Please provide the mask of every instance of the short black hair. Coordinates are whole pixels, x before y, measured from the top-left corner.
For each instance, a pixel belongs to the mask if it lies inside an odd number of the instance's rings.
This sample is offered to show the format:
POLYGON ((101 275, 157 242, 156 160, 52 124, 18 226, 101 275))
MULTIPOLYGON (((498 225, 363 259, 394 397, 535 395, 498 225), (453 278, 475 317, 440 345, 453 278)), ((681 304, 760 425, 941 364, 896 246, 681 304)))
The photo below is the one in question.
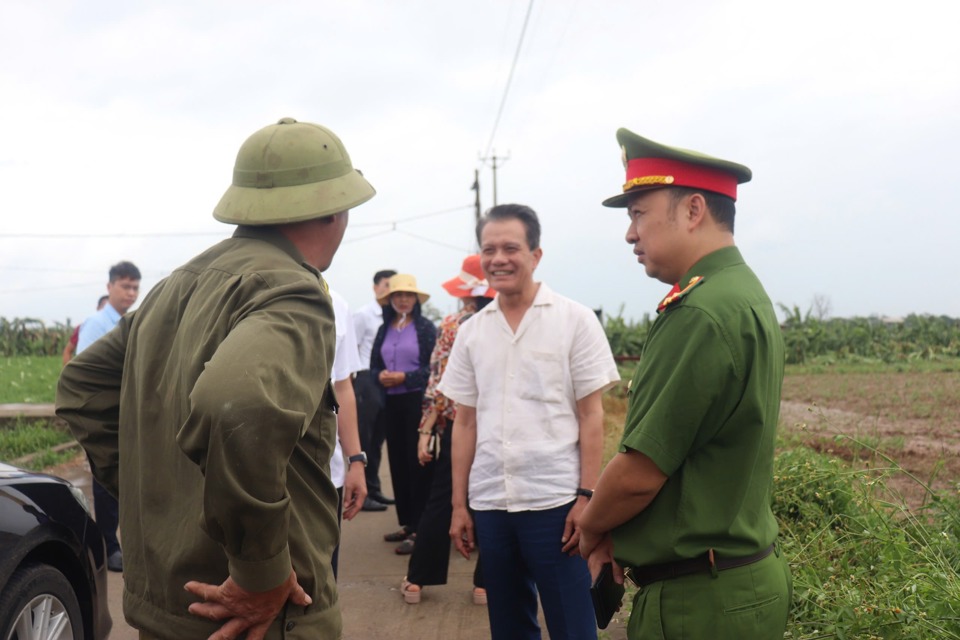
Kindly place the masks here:
POLYGON ((103 295, 98 299, 97 306, 99 308, 109 300, 109 296, 107 295, 103 295))
POLYGON ((396 270, 391 270, 387 269, 376 272, 373 278, 373 283, 376 285, 380 283, 383 279, 387 279, 397 274, 396 270))
POLYGON ((673 205, 675 205, 683 198, 698 192, 703 196, 710 213, 718 224, 733 234, 735 217, 735 203, 732 198, 715 192, 687 187, 674 187, 669 189, 673 205))
POLYGON ((475 303, 477 312, 481 310, 494 300, 492 298, 485 296, 474 296, 475 303))
POLYGON ((109 274, 109 282, 113 283, 114 282, 121 279, 130 279, 138 281, 141 280, 141 274, 139 270, 132 262, 126 261, 122 261, 110 267, 109 274))
POLYGON ((481 235, 483 227, 490 221, 515 219, 520 221, 525 228, 528 247, 532 250, 539 249, 541 228, 537 214, 531 207, 519 204, 506 204, 495 206, 489 209, 485 213, 478 221, 476 227, 477 244, 481 243, 481 235))

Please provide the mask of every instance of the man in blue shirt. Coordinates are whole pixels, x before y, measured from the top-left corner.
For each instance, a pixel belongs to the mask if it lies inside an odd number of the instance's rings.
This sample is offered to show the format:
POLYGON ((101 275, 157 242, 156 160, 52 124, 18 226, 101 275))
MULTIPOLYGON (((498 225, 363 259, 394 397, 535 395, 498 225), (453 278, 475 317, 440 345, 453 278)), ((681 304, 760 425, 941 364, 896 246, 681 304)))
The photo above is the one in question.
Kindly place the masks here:
MULTIPOLYGON (((122 261, 112 266, 109 271, 107 303, 94 315, 83 322, 80 328, 76 351, 78 355, 93 343, 112 329, 136 301, 138 297, 141 275, 139 270, 132 262, 122 261)), ((119 572, 123 570, 122 553, 117 534, 119 511, 118 500, 103 488, 98 481, 93 480, 94 507, 96 521, 106 540, 108 557, 108 570, 119 572)))
POLYGON ((113 328, 136 301, 138 297, 141 274, 137 267, 131 262, 123 261, 111 267, 109 273, 109 281, 107 285, 108 301, 95 315, 84 321, 81 327, 78 339, 77 355, 113 328))

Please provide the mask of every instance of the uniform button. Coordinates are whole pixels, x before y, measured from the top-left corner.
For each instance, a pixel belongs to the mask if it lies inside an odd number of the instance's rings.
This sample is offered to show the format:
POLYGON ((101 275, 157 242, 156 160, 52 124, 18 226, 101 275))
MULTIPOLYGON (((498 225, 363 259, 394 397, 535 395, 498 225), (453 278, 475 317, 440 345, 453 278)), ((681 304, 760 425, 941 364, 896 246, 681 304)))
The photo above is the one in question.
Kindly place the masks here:
POLYGON ((296 622, 292 621, 288 621, 285 627, 286 631, 290 632, 291 631, 295 628, 296 624, 296 622))

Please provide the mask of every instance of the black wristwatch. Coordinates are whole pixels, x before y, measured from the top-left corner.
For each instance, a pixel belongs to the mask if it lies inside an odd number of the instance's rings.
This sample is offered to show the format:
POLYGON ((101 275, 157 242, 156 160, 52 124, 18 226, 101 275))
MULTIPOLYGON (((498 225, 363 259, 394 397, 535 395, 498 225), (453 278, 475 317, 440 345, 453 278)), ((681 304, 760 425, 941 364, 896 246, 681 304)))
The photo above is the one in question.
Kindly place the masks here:
POLYGON ((348 457, 348 463, 351 464, 355 462, 362 462, 363 466, 366 467, 368 462, 367 454, 363 451, 359 452, 361 453, 348 457))
POLYGON ((588 500, 593 497, 594 491, 591 489, 586 489, 579 486, 576 491, 576 496, 585 496, 588 500))

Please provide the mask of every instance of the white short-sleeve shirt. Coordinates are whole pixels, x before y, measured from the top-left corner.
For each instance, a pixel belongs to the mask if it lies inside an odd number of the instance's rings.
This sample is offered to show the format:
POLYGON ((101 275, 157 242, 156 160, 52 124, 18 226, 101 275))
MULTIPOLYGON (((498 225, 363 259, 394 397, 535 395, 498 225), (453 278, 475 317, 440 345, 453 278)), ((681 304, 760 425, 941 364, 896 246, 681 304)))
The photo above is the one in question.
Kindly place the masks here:
POLYGON ((612 387, 620 378, 604 330, 592 309, 557 294, 541 282, 532 306, 527 310, 515 334, 510 328, 496 300, 461 325, 438 390, 458 403, 477 408, 477 447, 469 478, 469 501, 472 509, 519 511, 555 508, 573 500, 580 481, 579 424, 575 402, 594 392, 612 387))
POLYGON ((383 323, 382 307, 375 301, 362 306, 353 313, 353 322, 362 370, 369 369, 373 343, 380 327, 383 323))
MULTIPOLYGON (((361 369, 353 323, 351 317, 348 304, 342 296, 331 289, 330 292, 335 319, 336 340, 335 345, 335 354, 331 377, 336 382, 349 378, 351 374, 361 369)), ((342 449, 337 437, 334 452, 331 459, 331 479, 337 488, 341 488, 345 480, 345 464, 342 449)))

